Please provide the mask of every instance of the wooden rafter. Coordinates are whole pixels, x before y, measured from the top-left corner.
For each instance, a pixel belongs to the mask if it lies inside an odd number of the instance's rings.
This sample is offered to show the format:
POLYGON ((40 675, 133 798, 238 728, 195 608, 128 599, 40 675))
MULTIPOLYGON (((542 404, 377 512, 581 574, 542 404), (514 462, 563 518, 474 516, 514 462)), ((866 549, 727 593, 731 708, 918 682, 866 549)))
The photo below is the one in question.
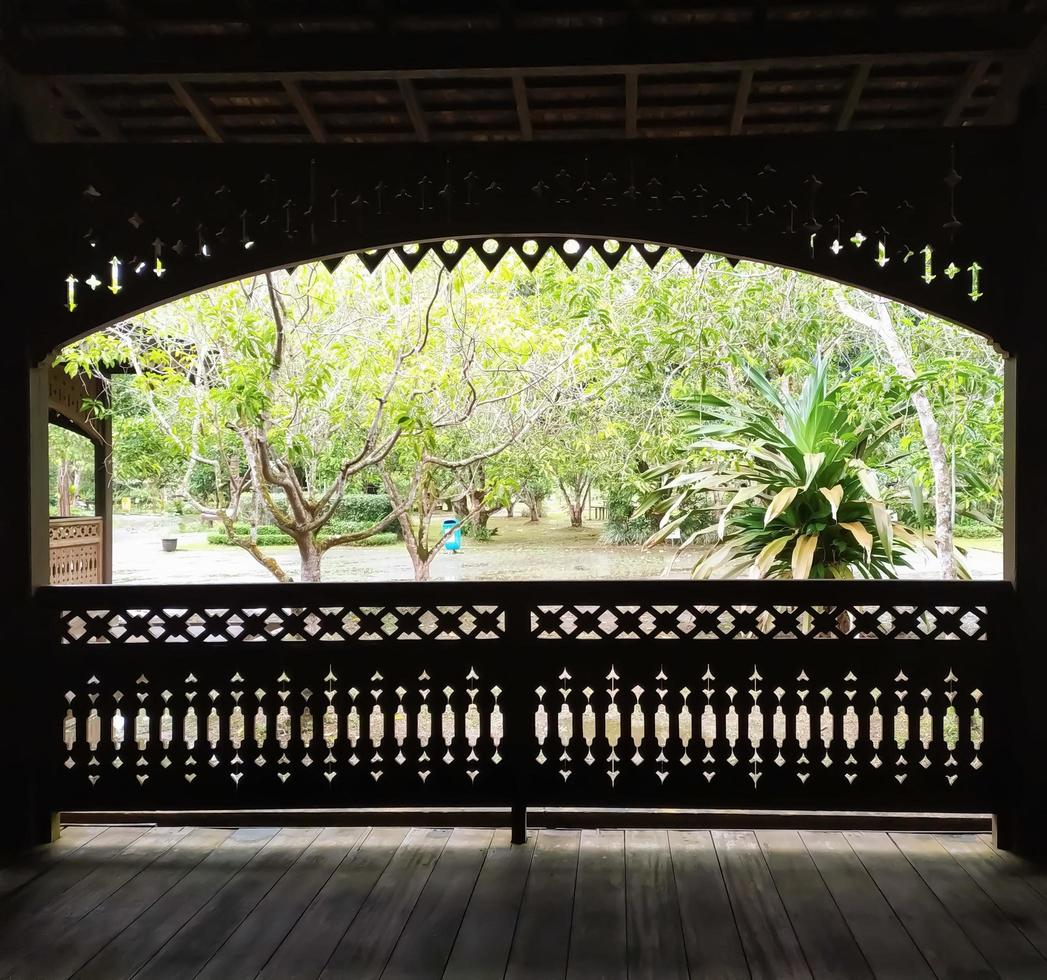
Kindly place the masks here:
POLYGON ((124 138, 116 124, 101 110, 95 104, 80 85, 69 81, 58 80, 55 84, 62 98, 72 106, 98 133, 103 140, 110 142, 123 142, 124 138))
POLYGON ((1004 63, 1002 79, 998 89, 996 98, 984 121, 993 124, 1007 124, 1013 122, 1017 114, 1019 101, 1023 90, 1034 79, 1042 79, 1047 73, 1047 26, 1038 32, 1038 34, 1021 57, 1010 59, 1004 63))
POLYGON ((520 73, 514 73, 512 77, 512 85, 521 134, 525 140, 531 140, 533 136, 533 126, 529 106, 525 79, 520 73))
POLYGON ((407 112, 419 142, 428 142, 430 137, 428 125, 413 81, 408 78, 399 78, 398 84, 407 112))
POLYGON ((628 72, 625 77, 625 133, 628 138, 635 138, 637 134, 638 96, 638 76, 636 72, 628 72))
POLYGON ((849 126, 860 100, 871 71, 871 64, 866 61, 859 64, 854 70, 848 90, 836 121, 836 131, 845 131, 849 126))
POLYGON ((740 73, 731 117, 730 128, 731 135, 741 134, 752 84, 754 72, 752 68, 744 68, 740 73))
MULTIPOLYGON (((902 31, 882 25, 876 18, 838 30, 826 25, 778 25, 755 38, 746 24, 660 27, 645 25, 606 28, 584 33, 556 29, 500 31, 479 29, 475 24, 456 33, 441 33, 439 45, 432 43, 431 32, 321 29, 286 31, 273 24, 249 45, 243 44, 243 20, 227 32, 218 29, 186 37, 163 35, 150 47, 126 45, 126 37, 42 35, 31 31, 6 46, 5 52, 15 69, 24 73, 92 77, 99 81, 171 75, 196 81, 222 81, 246 72, 261 79, 288 75, 353 79, 505 76, 518 70, 530 77, 543 74, 604 75, 635 71, 640 75, 782 68, 854 66, 864 58, 883 66, 967 62, 986 57, 1001 60, 1021 54, 1042 26, 1042 17, 1025 15, 1008 17, 909 20, 902 31)), ((148 25, 157 33, 164 23, 151 18, 148 25)))
POLYGON ((285 79, 282 84, 289 99, 314 139, 318 143, 327 143, 328 137, 326 129, 306 95, 298 83, 289 79, 285 79))
POLYGON ((226 136, 220 122, 210 108, 189 84, 176 79, 170 79, 169 84, 176 97, 183 106, 193 117, 200 127, 213 143, 222 143, 226 141, 226 136))
POLYGON ((969 65, 955 91, 942 120, 942 126, 951 127, 958 125, 961 121, 963 112, 974 92, 983 79, 991 63, 990 59, 983 59, 969 65))

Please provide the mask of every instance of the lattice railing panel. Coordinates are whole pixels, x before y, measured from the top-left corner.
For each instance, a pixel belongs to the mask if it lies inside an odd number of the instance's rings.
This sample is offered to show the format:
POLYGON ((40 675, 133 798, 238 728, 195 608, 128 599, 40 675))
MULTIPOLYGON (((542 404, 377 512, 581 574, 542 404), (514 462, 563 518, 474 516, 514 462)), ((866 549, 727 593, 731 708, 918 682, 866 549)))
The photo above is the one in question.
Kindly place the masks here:
POLYGON ((62 712, 53 715, 58 793, 63 806, 141 808, 203 806, 490 805, 524 801, 536 805, 991 810, 1007 724, 999 672, 1006 641, 1008 586, 980 583, 673 583, 490 583, 369 586, 53 589, 40 597, 62 712))
POLYGON ((65 712, 62 722, 64 784, 97 791, 97 798, 162 799, 181 805, 189 798, 229 798, 247 805, 250 800, 326 796, 339 800, 421 799, 499 787, 504 723, 500 686, 484 671, 460 659, 436 658, 428 669, 411 658, 385 665, 353 659, 323 665, 317 658, 276 660, 246 656, 234 666, 223 655, 221 667, 203 659, 173 671, 170 663, 84 672, 64 691, 65 712))
POLYGON ((505 635, 504 611, 496 606, 441 605, 430 608, 418 606, 324 606, 304 607, 263 606, 248 608, 209 606, 197 609, 184 606, 149 607, 140 609, 82 608, 63 610, 60 619, 63 644, 165 644, 199 642, 237 643, 256 642, 339 642, 361 640, 490 640, 505 635))
POLYGON ((935 798, 939 809, 956 808, 951 803, 978 797, 985 787, 987 731, 986 664, 961 654, 955 661, 934 655, 912 664, 896 657, 788 657, 764 647, 755 662, 742 654, 710 662, 676 656, 661 662, 660 651, 642 643, 621 659, 565 657, 560 672, 549 672, 530 693, 530 762, 537 766, 539 793, 582 802, 600 793, 650 803, 688 799, 697 807, 710 800, 750 805, 768 797, 800 806, 812 798, 831 799, 835 805, 860 809, 869 793, 880 799, 935 798))
POLYGON ((987 610, 984 605, 864 605, 796 606, 741 604, 719 605, 552 605, 540 605, 530 613, 534 637, 545 640, 638 639, 684 639, 707 640, 744 639, 889 639, 984 640, 987 610))

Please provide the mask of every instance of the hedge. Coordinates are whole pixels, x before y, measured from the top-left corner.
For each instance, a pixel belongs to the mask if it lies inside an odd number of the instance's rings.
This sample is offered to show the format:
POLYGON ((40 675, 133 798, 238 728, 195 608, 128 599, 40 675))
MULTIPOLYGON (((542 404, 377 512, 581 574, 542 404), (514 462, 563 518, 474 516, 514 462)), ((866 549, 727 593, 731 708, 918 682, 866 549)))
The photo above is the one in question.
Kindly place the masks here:
MULTIPOLYGON (((320 538, 360 532, 372 526, 374 522, 351 521, 332 519, 324 528, 320 538)), ((293 538, 272 525, 259 525, 257 535, 257 543, 263 546, 290 545, 295 543, 293 538)), ((377 533, 365 539, 350 543, 354 545, 369 546, 394 543, 399 539, 396 533, 387 531, 377 533)), ((216 533, 209 534, 207 538, 208 543, 218 545, 227 545, 231 544, 224 530, 216 533)), ((246 537, 250 536, 250 526, 245 523, 234 524, 234 534, 246 537)))
POLYGON ((348 493, 343 496, 337 511, 337 519, 348 522, 359 522, 363 528, 370 527, 390 514, 393 510, 393 505, 385 494, 348 493))

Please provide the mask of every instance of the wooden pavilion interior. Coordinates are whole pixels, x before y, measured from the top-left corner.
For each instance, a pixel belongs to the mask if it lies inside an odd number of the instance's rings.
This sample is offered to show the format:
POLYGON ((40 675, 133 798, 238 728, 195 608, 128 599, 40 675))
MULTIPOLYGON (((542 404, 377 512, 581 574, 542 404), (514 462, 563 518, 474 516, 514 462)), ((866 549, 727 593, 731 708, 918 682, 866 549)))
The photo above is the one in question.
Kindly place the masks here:
MULTIPOLYGON (((693 4, 600 0, 362 0, 7 1, 0 15, 0 113, 6 328, 5 616, 0 813, 0 976, 654 977, 701 976, 1047 976, 1047 739, 1043 609, 1047 603, 1043 384, 1047 363, 1042 284, 1047 278, 1047 6, 1038 0, 706 0, 693 4), (250 274, 356 254, 368 265, 434 256, 450 270, 469 249, 492 267, 510 250, 532 267, 551 251, 569 265, 591 250, 612 266, 629 246, 655 266, 670 247, 696 266, 708 253, 786 266, 854 285, 939 315, 988 337, 1006 357, 1006 582, 581 582, 166 586, 57 585, 47 504, 47 422, 92 425, 50 370, 61 345, 177 297, 250 274)), ((100 495, 95 568, 105 583, 112 498, 100 495)), ((93 430, 102 486, 109 433, 93 430)))

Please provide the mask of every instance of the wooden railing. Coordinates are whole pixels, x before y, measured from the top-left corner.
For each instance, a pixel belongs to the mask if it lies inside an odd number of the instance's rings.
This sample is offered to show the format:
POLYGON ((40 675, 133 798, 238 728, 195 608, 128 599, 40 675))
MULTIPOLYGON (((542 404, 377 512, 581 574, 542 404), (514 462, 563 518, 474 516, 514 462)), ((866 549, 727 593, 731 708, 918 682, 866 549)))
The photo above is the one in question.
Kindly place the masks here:
POLYGON ((1007 751, 1004 671, 1011 590, 1005 583, 861 582, 637 582, 254 585, 43 589, 38 597, 49 655, 56 809, 229 808, 394 805, 674 806, 779 809, 993 811, 1007 751))
POLYGON ((58 518, 52 517, 49 522, 49 541, 50 581, 52 585, 83 584, 99 584, 103 582, 104 521, 102 517, 80 517, 58 518))

